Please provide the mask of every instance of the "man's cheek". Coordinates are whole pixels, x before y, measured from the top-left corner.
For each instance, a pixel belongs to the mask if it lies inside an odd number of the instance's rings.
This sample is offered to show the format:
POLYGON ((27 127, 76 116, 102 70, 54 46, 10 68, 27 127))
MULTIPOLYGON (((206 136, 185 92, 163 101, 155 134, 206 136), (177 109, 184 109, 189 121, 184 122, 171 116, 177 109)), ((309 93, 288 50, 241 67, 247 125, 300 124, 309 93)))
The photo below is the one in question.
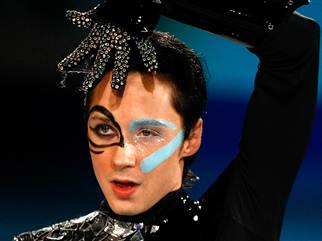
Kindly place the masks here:
POLYGON ((169 142, 165 145, 142 160, 140 164, 141 171, 144 173, 148 173, 152 171, 172 156, 174 153, 182 144, 184 138, 184 134, 182 130, 180 130, 178 134, 169 142))

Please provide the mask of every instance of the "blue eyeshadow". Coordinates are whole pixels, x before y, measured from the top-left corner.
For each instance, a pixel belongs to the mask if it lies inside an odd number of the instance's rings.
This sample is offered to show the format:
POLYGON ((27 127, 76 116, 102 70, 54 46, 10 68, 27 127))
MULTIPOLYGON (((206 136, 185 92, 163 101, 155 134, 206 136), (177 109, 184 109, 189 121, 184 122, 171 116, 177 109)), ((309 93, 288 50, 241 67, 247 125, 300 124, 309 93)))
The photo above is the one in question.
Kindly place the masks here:
POLYGON ((176 125, 173 123, 165 120, 155 119, 147 119, 143 118, 145 119, 139 119, 132 121, 129 127, 129 131, 132 132, 140 128, 149 126, 150 127, 163 127, 173 129, 175 130, 176 129, 176 125))

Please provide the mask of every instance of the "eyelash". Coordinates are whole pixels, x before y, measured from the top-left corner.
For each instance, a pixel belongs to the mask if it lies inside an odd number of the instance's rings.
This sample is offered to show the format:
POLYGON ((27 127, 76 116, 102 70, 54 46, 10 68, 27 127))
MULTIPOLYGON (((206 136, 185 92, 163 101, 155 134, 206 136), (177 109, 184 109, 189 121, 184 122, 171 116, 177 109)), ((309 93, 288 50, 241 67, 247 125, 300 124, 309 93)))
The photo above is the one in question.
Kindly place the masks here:
POLYGON ((116 133, 114 129, 114 127, 113 129, 110 125, 106 124, 100 124, 96 125, 93 129, 93 127, 90 128, 99 136, 101 136, 105 137, 110 136, 116 133), (106 127, 108 128, 108 132, 111 131, 114 133, 106 134, 102 134, 101 131, 103 127, 106 128, 106 127))
MULTIPOLYGON (((139 134, 146 132, 146 133, 149 132, 147 133, 152 134, 152 136, 156 136, 161 137, 160 133, 154 130, 145 128, 146 129, 141 129, 138 131, 138 135, 139 134)), ((142 135, 145 137, 148 137, 144 135, 142 135)))

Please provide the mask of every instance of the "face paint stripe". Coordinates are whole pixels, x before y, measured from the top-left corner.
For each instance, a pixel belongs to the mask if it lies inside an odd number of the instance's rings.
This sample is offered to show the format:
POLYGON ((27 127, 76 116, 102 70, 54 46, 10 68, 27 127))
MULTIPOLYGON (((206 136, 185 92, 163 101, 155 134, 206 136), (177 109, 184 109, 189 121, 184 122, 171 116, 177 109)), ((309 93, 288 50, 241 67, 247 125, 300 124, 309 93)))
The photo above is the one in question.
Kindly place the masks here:
POLYGON ((112 146, 119 146, 121 145, 120 142, 110 144, 104 145, 99 145, 94 142, 89 138, 88 139, 88 140, 90 144, 91 145, 95 148, 104 148, 112 146))
POLYGON ((165 120, 155 119, 139 119, 131 122, 129 129, 130 132, 132 132, 136 130, 140 127, 145 126, 164 127, 172 129, 176 129, 176 125, 173 123, 165 120))
POLYGON ((95 151, 90 148, 89 147, 90 152, 94 153, 95 154, 101 154, 105 152, 103 151, 95 151))
POLYGON ((141 161, 140 167, 141 167, 142 172, 146 173, 151 171, 154 169, 169 158, 181 145, 183 141, 184 137, 183 131, 181 129, 179 132, 174 139, 173 139, 167 144, 141 161))

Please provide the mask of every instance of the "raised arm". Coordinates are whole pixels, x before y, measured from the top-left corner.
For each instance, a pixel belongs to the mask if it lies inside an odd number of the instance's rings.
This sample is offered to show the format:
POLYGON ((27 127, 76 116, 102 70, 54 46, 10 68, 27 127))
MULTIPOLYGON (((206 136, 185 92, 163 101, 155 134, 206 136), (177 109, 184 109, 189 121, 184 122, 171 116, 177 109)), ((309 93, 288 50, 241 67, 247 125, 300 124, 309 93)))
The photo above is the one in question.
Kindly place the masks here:
MULTIPOLYGON (((210 222, 216 222, 220 227, 217 233, 217 240, 279 240, 283 214, 291 188, 305 154, 310 138, 316 103, 319 54, 319 25, 312 20, 295 13, 286 18, 279 28, 272 36, 259 46, 249 50, 258 56, 260 62, 255 81, 255 86, 246 111, 240 144, 240 151, 235 159, 217 181, 202 198, 207 210, 205 217, 210 222)), ((205 238, 211 234, 205 229, 205 238)))

